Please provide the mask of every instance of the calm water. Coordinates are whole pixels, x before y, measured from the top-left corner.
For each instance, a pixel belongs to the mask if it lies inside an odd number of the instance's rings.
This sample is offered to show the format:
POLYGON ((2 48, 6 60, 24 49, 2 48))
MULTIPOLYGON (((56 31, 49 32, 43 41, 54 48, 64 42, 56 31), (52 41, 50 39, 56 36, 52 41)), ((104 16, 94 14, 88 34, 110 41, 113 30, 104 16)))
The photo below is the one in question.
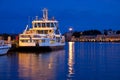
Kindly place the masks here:
POLYGON ((0 80, 120 80, 120 43, 78 43, 80 42, 75 43, 69 42, 71 43, 66 43, 65 50, 49 52, 47 53, 14 53, 16 52, 7 54, 9 55, 0 56, 0 80))

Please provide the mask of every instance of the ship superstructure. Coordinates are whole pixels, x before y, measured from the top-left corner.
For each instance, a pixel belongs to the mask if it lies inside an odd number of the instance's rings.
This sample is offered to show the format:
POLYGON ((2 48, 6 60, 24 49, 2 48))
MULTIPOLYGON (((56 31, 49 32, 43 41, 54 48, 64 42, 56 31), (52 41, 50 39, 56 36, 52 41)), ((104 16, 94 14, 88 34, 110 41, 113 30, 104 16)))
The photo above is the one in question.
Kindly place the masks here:
POLYGON ((58 25, 58 21, 53 18, 54 19, 49 20, 48 17, 48 11, 45 7, 45 9, 43 9, 43 17, 42 19, 38 19, 37 15, 36 18, 36 19, 32 21, 32 28, 30 28, 28 29, 29 26, 27 24, 26 28, 23 33, 19 35, 19 47, 53 47, 53 46, 55 47, 60 46, 64 46, 65 44, 65 39, 60 32, 58 25))

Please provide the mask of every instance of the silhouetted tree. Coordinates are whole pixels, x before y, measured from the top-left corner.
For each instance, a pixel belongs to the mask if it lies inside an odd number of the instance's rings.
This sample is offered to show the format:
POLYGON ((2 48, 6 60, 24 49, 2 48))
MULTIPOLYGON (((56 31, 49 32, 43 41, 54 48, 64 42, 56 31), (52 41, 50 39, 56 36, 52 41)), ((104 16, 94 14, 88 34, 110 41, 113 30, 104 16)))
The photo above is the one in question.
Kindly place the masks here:
POLYGON ((103 34, 98 30, 86 30, 88 31, 83 31, 83 35, 98 35, 103 34))
POLYGON ((0 34, 0 37, 1 35, 3 39, 6 40, 8 39, 8 35, 9 37, 10 35, 6 33, 2 33, 4 34, 0 34))
POLYGON ((115 34, 120 34, 120 30, 119 30, 115 32, 117 33, 115 34))
POLYGON ((107 35, 107 30, 104 30, 104 35, 107 35))
POLYGON ((76 37, 76 38, 80 37, 80 33, 82 32, 73 32, 73 35, 71 35, 76 37))
POLYGON ((13 34, 4 33, 0 34, 0 36, 2 36, 3 39, 6 40, 8 39, 8 35, 9 37, 10 35, 12 40, 16 38, 17 35, 18 37, 18 34, 13 34))

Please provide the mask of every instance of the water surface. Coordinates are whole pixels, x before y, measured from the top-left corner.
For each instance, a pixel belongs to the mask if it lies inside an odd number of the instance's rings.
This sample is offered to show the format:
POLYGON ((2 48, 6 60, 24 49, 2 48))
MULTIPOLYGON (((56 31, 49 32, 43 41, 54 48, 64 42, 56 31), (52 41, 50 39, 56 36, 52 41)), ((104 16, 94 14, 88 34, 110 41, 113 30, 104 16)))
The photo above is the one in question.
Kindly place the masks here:
POLYGON ((74 43, 75 42, 69 42, 68 44, 67 42, 64 50, 50 52, 44 53, 39 53, 33 52, 35 53, 18 52, 14 52, 7 54, 9 55, 0 56, 0 80, 120 80, 120 43, 97 43, 85 42, 87 43, 82 42, 78 42, 74 43))

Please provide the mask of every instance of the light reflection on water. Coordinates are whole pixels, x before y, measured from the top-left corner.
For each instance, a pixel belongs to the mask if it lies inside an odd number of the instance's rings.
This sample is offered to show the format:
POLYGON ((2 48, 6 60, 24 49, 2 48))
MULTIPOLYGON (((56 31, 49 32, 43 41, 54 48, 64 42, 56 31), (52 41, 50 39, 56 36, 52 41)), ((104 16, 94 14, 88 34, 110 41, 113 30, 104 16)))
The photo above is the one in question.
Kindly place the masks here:
POLYGON ((8 55, 0 56, 0 80, 120 80, 120 43, 87 43, 81 42, 83 43, 76 42, 78 43, 72 42, 68 42, 70 43, 66 43, 65 50, 56 51, 44 53, 25 53, 17 52, 9 53, 8 55))
POLYGON ((64 61, 65 57, 64 59, 65 50, 59 50, 61 51, 56 51, 45 53, 20 53, 22 52, 10 54, 5 56, 1 56, 0 61, 0 80, 7 80, 11 79, 16 80, 56 80, 57 76, 57 72, 61 72, 65 71, 63 70, 64 68, 64 64, 62 67, 62 63, 63 64, 65 60, 64 61), (61 65, 60 71, 58 71, 58 69, 61 65))
POLYGON ((74 72, 74 42, 69 42, 68 44, 69 48, 67 49, 69 49, 68 60, 68 70, 69 68, 68 73, 68 79, 75 76, 73 76, 74 72))
POLYGON ((40 54, 37 53, 36 55, 32 53, 31 54, 31 55, 27 53, 28 54, 20 53, 19 54, 19 70, 20 74, 19 72, 19 77, 22 77, 23 79, 26 78, 33 80, 39 80, 37 79, 46 80, 56 80, 56 74, 57 66, 59 66, 55 63, 59 63, 63 62, 64 58, 63 61, 61 57, 64 55, 65 51, 63 50, 61 51, 55 51, 50 53, 40 54))

